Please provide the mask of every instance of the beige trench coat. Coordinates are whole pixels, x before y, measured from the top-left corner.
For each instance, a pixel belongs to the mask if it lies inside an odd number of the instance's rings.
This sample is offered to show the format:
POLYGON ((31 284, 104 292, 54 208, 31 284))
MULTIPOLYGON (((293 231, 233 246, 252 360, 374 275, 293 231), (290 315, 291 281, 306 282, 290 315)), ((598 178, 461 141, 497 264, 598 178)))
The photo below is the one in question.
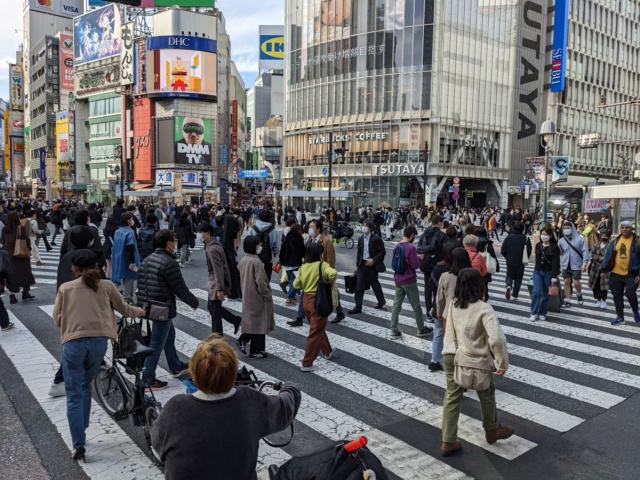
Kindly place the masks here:
POLYGON ((242 295, 242 333, 258 335, 267 334, 275 329, 275 323, 273 307, 272 291, 262 262, 255 254, 246 254, 240 261, 238 265, 240 276, 242 295))

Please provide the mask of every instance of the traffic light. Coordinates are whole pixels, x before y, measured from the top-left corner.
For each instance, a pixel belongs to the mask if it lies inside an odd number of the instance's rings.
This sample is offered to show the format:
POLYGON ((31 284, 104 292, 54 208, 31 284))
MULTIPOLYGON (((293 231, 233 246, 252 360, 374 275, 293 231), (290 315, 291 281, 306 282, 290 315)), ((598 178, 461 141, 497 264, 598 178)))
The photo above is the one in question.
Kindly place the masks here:
POLYGON ((343 148, 336 148, 335 147, 334 152, 339 155, 344 155, 346 153, 347 149, 343 148))
POLYGON ((311 182, 308 182, 306 186, 306 190, 309 191, 311 191, 312 186, 311 182))
POLYGON ((600 107, 603 107, 607 105, 606 94, 605 96, 604 94, 600 96, 600 107))

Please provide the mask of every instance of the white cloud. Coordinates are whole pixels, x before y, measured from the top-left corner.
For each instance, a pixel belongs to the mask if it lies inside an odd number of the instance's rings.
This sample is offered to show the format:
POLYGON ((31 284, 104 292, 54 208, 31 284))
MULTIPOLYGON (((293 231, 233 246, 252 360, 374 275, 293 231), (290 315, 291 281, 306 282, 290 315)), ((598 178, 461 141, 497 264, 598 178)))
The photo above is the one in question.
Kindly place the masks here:
MULTIPOLYGON (((284 0, 217 0, 216 5, 222 12, 225 18, 227 31, 231 37, 232 47, 232 56, 244 80, 247 87, 251 87, 258 74, 259 35, 258 30, 259 25, 282 25, 284 21, 284 0)), ((22 41, 22 0, 2 0, 2 13, 0 17, 0 97, 7 99, 9 95, 8 84, 8 68, 5 62, 14 60, 15 53, 22 41)))
POLYGON ((259 36, 259 25, 284 25, 284 0, 217 0, 216 5, 223 13, 226 23, 226 28, 231 38, 231 49, 232 57, 242 75, 247 88, 251 87, 258 74, 259 36))
POLYGON ((0 17, 0 98, 8 99, 9 95, 9 85, 8 81, 9 73, 7 61, 15 62, 15 53, 22 42, 22 38, 23 34, 22 29, 23 22, 22 17, 22 0, 5 0, 1 2, 2 4, 2 9, 0 17))

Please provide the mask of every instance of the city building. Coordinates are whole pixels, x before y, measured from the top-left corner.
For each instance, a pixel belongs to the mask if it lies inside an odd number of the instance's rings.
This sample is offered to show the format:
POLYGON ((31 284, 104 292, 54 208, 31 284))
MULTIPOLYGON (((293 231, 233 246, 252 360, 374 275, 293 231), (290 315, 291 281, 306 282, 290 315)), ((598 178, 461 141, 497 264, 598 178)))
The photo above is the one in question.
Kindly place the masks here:
POLYGON ((284 190, 281 196, 314 208, 326 201, 330 181, 334 205, 341 203, 387 205, 457 204, 472 207, 508 205, 520 191, 519 182, 526 174, 526 158, 539 155, 539 128, 545 117, 546 54, 547 4, 541 0, 492 2, 480 0, 424 1, 395 0, 373 3, 363 0, 342 2, 287 0, 285 4, 285 63, 284 190), (310 184, 311 192, 300 191, 300 186, 310 184), (453 178, 459 177, 459 189, 453 185, 453 178), (330 170, 327 159, 336 157, 330 170))

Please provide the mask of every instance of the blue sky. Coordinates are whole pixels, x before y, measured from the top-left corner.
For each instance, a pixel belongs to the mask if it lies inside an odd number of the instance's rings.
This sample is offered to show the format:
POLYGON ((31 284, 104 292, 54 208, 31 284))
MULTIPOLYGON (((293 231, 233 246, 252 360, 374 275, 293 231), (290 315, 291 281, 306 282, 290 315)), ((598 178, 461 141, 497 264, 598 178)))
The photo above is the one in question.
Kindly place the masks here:
MULTIPOLYGON (((284 21, 284 0, 217 0, 216 4, 225 17, 227 30, 231 37, 232 47, 232 57, 241 73, 247 88, 251 87, 258 74, 258 57, 259 49, 258 28, 259 24, 268 25, 281 25, 284 21)), ((8 100, 8 70, 7 61, 15 61, 15 52, 22 41, 22 0, 2 0, 2 14, 0 18, 0 80, 0 97, 8 100)))

